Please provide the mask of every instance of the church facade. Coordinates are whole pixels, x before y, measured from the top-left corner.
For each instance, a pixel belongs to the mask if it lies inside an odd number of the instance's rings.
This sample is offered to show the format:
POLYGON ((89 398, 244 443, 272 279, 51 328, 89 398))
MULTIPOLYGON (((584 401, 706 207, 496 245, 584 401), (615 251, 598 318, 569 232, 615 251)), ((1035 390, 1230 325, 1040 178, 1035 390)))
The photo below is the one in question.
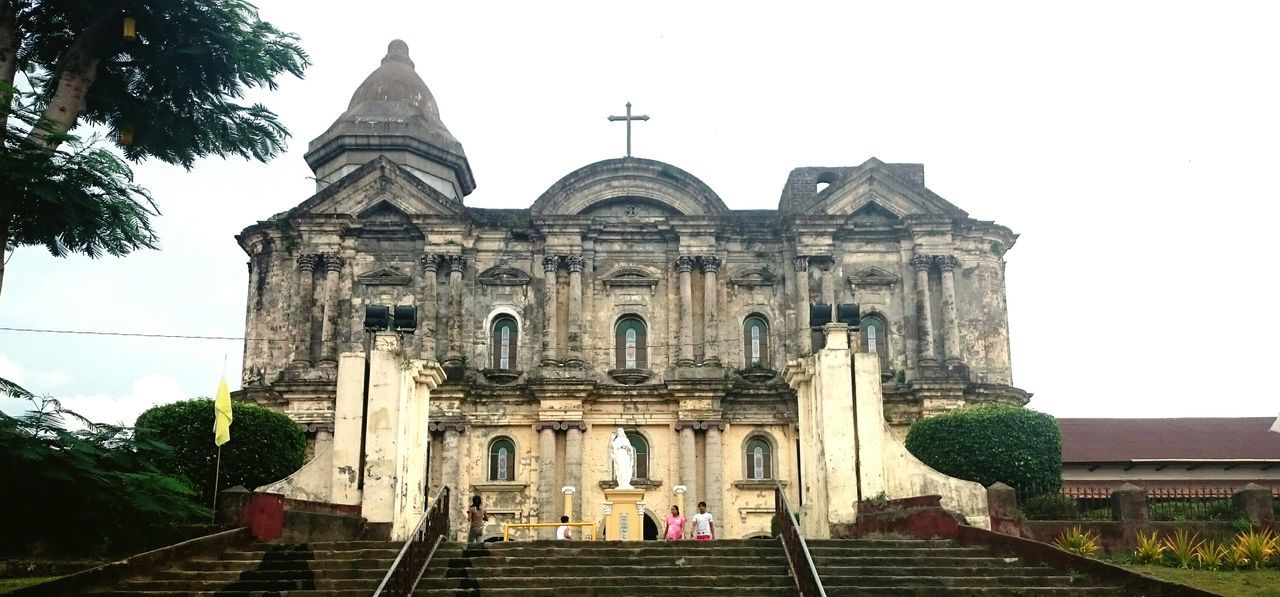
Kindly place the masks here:
POLYGON ((796 394, 780 374, 788 362, 810 355, 825 340, 811 326, 811 305, 858 304, 862 323, 853 339, 860 350, 878 355, 885 418, 897 434, 918 417, 977 402, 1025 404, 1030 395, 1012 385, 1003 257, 1017 236, 1001 225, 975 219, 925 187, 923 166, 869 160, 855 167, 797 167, 785 178, 777 210, 733 210, 692 173, 667 163, 631 157, 603 160, 569 173, 522 209, 478 209, 463 204, 476 183, 461 144, 445 127, 432 94, 415 71, 406 46, 397 40, 331 128, 311 143, 306 158, 317 176, 317 193, 292 209, 250 226, 236 238, 250 257, 243 388, 236 397, 279 408, 305 427, 316 449, 332 441, 339 355, 363 352, 371 339, 362 322, 366 305, 417 306, 417 329, 400 337, 402 358, 440 363, 448 379, 430 394, 427 493, 444 483, 455 489, 453 507, 478 494, 499 521, 601 520, 604 490, 613 486, 607 447, 612 433, 623 427, 637 452, 634 486, 645 489, 646 526, 656 533, 670 505, 707 502, 723 538, 768 534, 775 485, 782 482, 793 504, 804 506, 804 485, 796 394))

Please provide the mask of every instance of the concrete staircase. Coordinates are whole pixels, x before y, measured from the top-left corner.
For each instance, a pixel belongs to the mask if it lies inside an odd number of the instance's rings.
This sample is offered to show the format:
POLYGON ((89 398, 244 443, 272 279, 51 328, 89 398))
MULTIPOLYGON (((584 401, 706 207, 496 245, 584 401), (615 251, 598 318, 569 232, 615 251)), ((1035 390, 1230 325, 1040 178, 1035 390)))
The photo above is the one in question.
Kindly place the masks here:
POLYGON ((292 545, 260 544, 224 551, 218 558, 198 558, 182 561, 170 569, 158 571, 147 578, 136 578, 125 581, 110 589, 91 593, 97 595, 175 597, 181 596, 258 597, 369 597, 402 547, 402 542, 374 541, 345 541, 292 545))
POLYGON ((790 575, 783 547, 778 540, 718 540, 710 542, 570 542, 540 541, 486 545, 468 548, 459 543, 443 543, 418 586, 415 596, 499 595, 517 597, 548 596, 566 597, 571 596, 750 596, 797 595, 794 580, 790 575))
POLYGON ((1088 577, 1068 574, 1045 566, 1030 565, 1013 558, 998 557, 981 548, 962 547, 951 541, 897 540, 808 540, 808 545, 828 597, 850 595, 883 597, 918 596, 984 596, 1109 597, 1126 594, 1120 587, 1095 585, 1088 577))

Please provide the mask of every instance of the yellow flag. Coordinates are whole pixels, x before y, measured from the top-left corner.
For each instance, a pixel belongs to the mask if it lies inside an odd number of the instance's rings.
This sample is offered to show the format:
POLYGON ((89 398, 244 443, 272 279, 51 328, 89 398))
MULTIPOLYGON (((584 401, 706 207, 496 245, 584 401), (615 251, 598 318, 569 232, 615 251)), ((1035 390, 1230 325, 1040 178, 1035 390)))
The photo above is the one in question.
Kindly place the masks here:
POLYGON ((214 444, 219 447, 230 440, 230 427, 233 419, 231 398, 225 378, 220 380, 214 403, 215 409, 214 434, 214 444))

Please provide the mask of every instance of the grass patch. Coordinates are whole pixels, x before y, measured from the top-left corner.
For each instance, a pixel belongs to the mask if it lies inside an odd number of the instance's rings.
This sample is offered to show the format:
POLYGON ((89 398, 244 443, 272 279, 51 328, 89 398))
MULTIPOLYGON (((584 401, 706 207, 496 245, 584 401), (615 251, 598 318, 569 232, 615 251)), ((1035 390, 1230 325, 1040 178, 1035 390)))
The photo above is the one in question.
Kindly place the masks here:
POLYGON ((19 577, 17 578, 0 578, 0 593, 6 593, 18 589, 41 583, 58 577, 19 577))
POLYGON ((1136 564, 1118 564, 1127 569, 1164 580, 1187 585, 1231 597, 1273 597, 1280 596, 1280 570, 1272 569, 1228 571, 1212 571, 1192 569, 1181 569, 1168 567, 1136 564))

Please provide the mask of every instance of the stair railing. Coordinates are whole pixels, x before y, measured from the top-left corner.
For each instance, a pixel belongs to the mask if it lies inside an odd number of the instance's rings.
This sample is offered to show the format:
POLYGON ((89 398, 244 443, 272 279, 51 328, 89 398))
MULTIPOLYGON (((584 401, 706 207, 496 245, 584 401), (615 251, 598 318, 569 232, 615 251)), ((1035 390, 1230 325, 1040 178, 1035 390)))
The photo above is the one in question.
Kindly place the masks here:
POLYGON ((404 544, 374 593, 374 597, 407 597, 412 594, 436 550, 449 531, 449 501, 450 491, 448 486, 442 486, 429 508, 404 544))
POLYGON ((788 563, 801 597, 827 597, 804 537, 799 528, 797 520, 787 499, 782 485, 778 483, 775 487, 775 511, 774 516, 775 528, 781 539, 788 559, 788 563))

